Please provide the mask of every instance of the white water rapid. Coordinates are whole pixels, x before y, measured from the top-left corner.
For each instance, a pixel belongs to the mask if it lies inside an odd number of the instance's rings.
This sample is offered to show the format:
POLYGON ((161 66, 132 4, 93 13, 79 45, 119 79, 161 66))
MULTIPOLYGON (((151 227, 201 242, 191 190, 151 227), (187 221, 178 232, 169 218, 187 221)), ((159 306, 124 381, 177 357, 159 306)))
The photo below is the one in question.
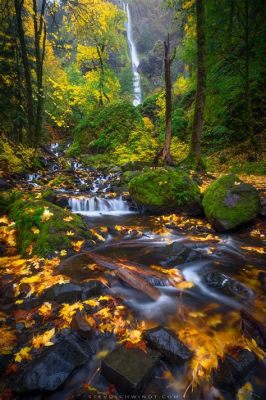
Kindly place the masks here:
POLYGON ((124 11, 126 12, 127 16, 127 21, 126 25, 127 37, 131 59, 132 66, 133 82, 133 90, 134 94, 133 105, 136 106, 140 104, 142 100, 142 96, 140 79, 140 75, 138 72, 139 60, 136 47, 133 36, 132 23, 130 10, 128 2, 127 4, 123 3, 124 7, 124 11))
POLYGON ((89 198, 87 197, 83 197, 77 198, 73 197, 69 199, 69 205, 72 211, 72 212, 88 216, 114 215, 121 215, 131 213, 128 203, 120 197, 116 199, 109 199, 98 197, 93 197, 89 198))

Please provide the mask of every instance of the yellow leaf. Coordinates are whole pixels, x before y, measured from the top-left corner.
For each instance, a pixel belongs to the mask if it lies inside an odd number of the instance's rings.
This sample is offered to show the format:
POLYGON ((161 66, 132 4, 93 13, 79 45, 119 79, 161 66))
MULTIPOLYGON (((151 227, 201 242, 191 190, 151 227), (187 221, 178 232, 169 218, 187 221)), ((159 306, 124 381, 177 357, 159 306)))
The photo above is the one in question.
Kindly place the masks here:
POLYGON ((23 347, 20 351, 15 354, 15 361, 19 363, 23 361, 24 360, 29 360, 33 357, 29 354, 31 350, 31 348, 29 347, 23 347))
POLYGON ((68 231, 67 230, 66 235, 70 237, 70 236, 74 236, 75 235, 73 231, 68 231))
POLYGON ((65 250, 61 250, 60 252, 60 256, 62 256, 62 257, 67 255, 67 251, 65 250))
POLYGON ((38 228, 34 227, 31 228, 31 229, 34 234, 37 235, 41 232, 40 231, 38 228))
POLYGON ((38 312, 40 312, 38 313, 44 316, 49 316, 51 314, 52 308, 52 304, 48 302, 46 302, 39 308, 38 312))
POLYGON ((39 348, 42 346, 51 346, 55 344, 51 341, 51 340, 55 333, 55 328, 52 329, 47 331, 42 334, 34 336, 34 337, 32 340, 32 345, 33 347, 38 349, 39 348))
POLYGON ((52 216, 54 215, 53 213, 49 211, 48 207, 45 207, 45 208, 41 217, 41 222, 45 222, 49 221, 52 216))
POLYGON ((71 243, 73 247, 73 249, 77 252, 79 252, 81 248, 85 241, 83 240, 79 240, 81 241, 75 241, 77 242, 72 241, 71 243))
POLYGON ((70 222, 74 219, 73 218, 72 216, 67 216, 69 217, 65 217, 63 220, 66 222, 70 222))

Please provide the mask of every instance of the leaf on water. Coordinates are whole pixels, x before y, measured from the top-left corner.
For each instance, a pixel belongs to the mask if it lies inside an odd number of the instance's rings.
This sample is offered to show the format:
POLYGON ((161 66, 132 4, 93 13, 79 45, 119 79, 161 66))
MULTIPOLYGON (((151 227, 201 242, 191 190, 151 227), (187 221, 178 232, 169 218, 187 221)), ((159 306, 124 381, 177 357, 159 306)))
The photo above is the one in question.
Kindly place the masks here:
POLYGON ((51 340, 55 333, 55 328, 51 328, 53 329, 47 331, 42 334, 34 336, 32 340, 32 346, 37 349, 38 349, 43 346, 51 346, 55 344, 51 341, 51 340))
POLYGON ((29 347, 23 347, 19 352, 15 353, 15 360, 18 364, 19 363, 25 360, 31 360, 32 358, 31 353, 30 355, 31 348, 29 347))

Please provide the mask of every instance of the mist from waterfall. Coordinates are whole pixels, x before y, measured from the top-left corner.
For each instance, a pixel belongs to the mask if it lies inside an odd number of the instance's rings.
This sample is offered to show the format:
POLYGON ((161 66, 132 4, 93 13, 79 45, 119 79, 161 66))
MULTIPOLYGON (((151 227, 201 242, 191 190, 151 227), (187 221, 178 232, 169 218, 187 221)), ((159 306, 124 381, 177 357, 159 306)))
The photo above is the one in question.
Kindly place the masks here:
POLYGON ((128 2, 127 4, 123 3, 124 9, 126 13, 127 17, 126 27, 127 37, 131 59, 132 66, 133 82, 133 95, 134 93, 133 105, 135 106, 139 105, 142 101, 142 96, 140 79, 140 75, 138 72, 139 60, 136 47, 133 36, 132 22, 130 10, 128 2))

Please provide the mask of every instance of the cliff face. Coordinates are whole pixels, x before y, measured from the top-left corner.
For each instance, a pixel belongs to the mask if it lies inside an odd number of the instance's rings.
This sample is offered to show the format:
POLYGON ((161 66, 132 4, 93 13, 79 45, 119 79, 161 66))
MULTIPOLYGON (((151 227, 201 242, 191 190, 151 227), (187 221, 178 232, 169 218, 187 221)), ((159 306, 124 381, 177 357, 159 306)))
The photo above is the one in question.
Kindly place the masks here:
MULTIPOLYGON (((177 28, 174 21, 174 16, 172 12, 164 7, 164 0, 128 0, 124 2, 121 0, 110 0, 123 10, 123 3, 129 3, 130 6, 134 38, 139 56, 140 64, 138 69, 143 78, 143 84, 146 95, 156 88, 164 85, 163 76, 163 71, 164 49, 163 43, 169 32, 173 49, 178 40, 177 28)), ((182 69, 176 62, 173 68, 173 79, 177 74, 182 69)))

